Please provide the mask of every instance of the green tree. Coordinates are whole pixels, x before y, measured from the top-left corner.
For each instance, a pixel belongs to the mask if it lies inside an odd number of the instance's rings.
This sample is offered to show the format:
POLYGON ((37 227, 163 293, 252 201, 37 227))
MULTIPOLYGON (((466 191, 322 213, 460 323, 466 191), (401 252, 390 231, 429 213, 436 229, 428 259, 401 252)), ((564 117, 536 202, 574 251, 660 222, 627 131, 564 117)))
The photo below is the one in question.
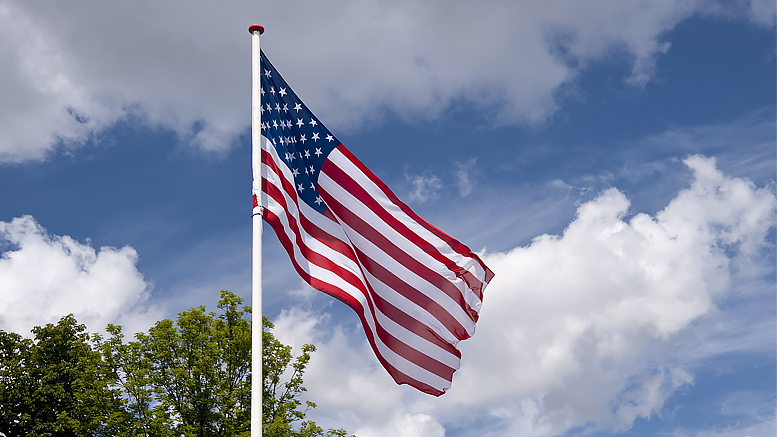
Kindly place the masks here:
POLYGON ((105 371, 99 352, 93 351, 84 325, 78 324, 72 314, 61 319, 56 325, 50 324, 32 329, 34 340, 26 339, 17 334, 0 331, 0 426, 0 431, 8 436, 40 437, 113 435, 115 430, 113 416, 120 407, 119 391, 111 388, 112 381, 105 371))
MULTIPOLYGON (((175 322, 167 319, 158 322, 145 333, 136 334, 136 341, 124 342, 120 326, 108 325, 109 339, 98 342, 105 361, 112 370, 125 396, 123 408, 129 416, 126 420, 126 435, 163 436, 233 436, 250 434, 251 348, 251 322, 248 318, 252 308, 242 305, 243 299, 223 289, 218 306, 220 313, 206 313, 203 306, 179 313, 175 322)), ((305 344, 300 355, 294 359, 290 346, 282 345, 271 333, 272 324, 263 316, 263 432, 267 437, 294 436, 306 437, 347 436, 344 430, 324 430, 311 421, 303 421, 296 430, 292 423, 304 420, 307 409, 316 407, 314 403, 308 401, 300 411, 303 374, 314 346, 305 344), (282 377, 291 368, 291 377, 285 382, 282 377)))
POLYGON ((303 345, 300 355, 294 358, 291 347, 280 342, 270 331, 274 327, 267 317, 263 315, 262 319, 263 329, 263 355, 262 359, 263 377, 263 435, 267 437, 283 437, 287 436, 310 437, 326 436, 331 437, 338 436, 347 437, 347 432, 342 429, 331 429, 325 432, 312 421, 303 421, 298 431, 293 428, 292 423, 304 419, 307 411, 317 406, 314 402, 306 401, 304 410, 299 410, 302 403, 299 398, 302 393, 307 390, 303 387, 303 375, 310 358, 310 353, 315 351, 315 346, 308 344, 303 345), (283 377, 291 369, 291 374, 285 383, 283 377))
POLYGON ((203 306, 179 313, 175 322, 167 319, 158 322, 145 333, 136 334, 136 340, 125 343, 121 326, 108 325, 109 339, 97 342, 105 361, 116 376, 117 383, 125 395, 123 408, 128 416, 123 432, 127 435, 162 436, 233 436, 250 430, 250 377, 251 323, 246 317, 251 308, 240 308, 241 298, 227 291, 222 291, 219 303, 220 313, 206 313, 203 306))
MULTIPOLYGON (((222 291, 217 312, 206 313, 203 306, 179 313, 175 321, 167 319, 158 322, 145 333, 136 334, 135 340, 126 342, 120 325, 108 325, 106 339, 99 335, 89 336, 72 315, 64 317, 56 324, 33 328, 34 339, 27 339, 17 334, 0 331, 0 432, 9 437, 55 437, 106 436, 185 437, 250 436, 251 358, 251 308, 242 304, 242 299, 229 291, 222 291)), ((305 418, 308 410, 316 407, 312 401, 302 403, 303 375, 315 346, 304 345, 299 355, 294 357, 290 346, 284 345, 273 336, 269 320, 263 316, 263 432, 266 437, 345 437, 348 433, 341 429, 324 430, 305 418)))

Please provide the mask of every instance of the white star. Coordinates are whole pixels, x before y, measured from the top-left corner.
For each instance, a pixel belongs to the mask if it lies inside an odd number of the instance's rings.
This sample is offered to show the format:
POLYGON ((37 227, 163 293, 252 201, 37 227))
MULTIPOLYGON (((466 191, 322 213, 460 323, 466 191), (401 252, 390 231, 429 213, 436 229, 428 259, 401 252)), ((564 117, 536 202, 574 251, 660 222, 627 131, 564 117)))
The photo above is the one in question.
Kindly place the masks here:
POLYGON ((313 133, 313 135, 311 139, 317 142, 317 141, 319 138, 319 134, 317 133, 313 133))
POLYGON ((280 140, 280 144, 283 145, 284 145, 284 137, 281 137, 280 140))
POLYGON ((298 154, 301 160, 303 157, 303 156, 301 152, 298 152, 298 154))
POLYGON ((272 141, 274 146, 277 145, 275 138, 272 138, 272 141))
POLYGON ((298 189, 300 192, 301 193, 304 189, 303 184, 298 184, 298 189))
POLYGON ((306 167, 305 166, 304 170, 306 174, 307 175, 309 175, 310 174, 308 168, 306 167))
POLYGON ((290 155, 287 151, 285 154, 285 158, 288 162, 289 160, 289 155, 290 155))
POLYGON ((309 150, 305 150, 304 154, 305 158, 310 158, 310 154, 309 150))
POLYGON ((310 125, 315 127, 317 124, 317 123, 315 119, 311 119, 311 121, 309 123, 310 125))
POLYGON ((271 75, 271 71, 266 69, 265 68, 265 72, 264 73, 266 77, 270 77, 271 75))
POLYGON ((305 134, 301 134, 300 137, 300 142, 302 142, 304 144, 307 140, 305 136, 305 134))
POLYGON ((311 182, 311 184, 310 188, 314 190, 316 189, 314 184, 311 182))
POLYGON ((315 201, 316 204, 319 205, 323 202, 323 199, 319 196, 318 195, 315 201))
POLYGON ((263 106, 260 105, 260 115, 264 113, 264 111, 265 111, 263 106))
POLYGON ((294 108, 297 112, 302 109, 300 103, 296 103, 294 108))
POLYGON ((281 88, 279 92, 280 96, 282 97, 286 95, 286 93, 287 93, 285 88, 281 88))
POLYGON ((313 165, 312 164, 309 168, 310 172, 310 174, 314 174, 315 170, 313 165))
POLYGON ((274 87, 270 87, 270 93, 274 95, 276 94, 275 89, 274 91, 274 87))
POLYGON ((300 128, 304 125, 304 121, 302 119, 298 119, 296 125, 300 128))
POLYGON ((329 133, 326 137, 326 139, 330 142, 334 141, 334 139, 332 135, 330 134, 329 133))
POLYGON ((299 176, 300 174, 297 168, 293 168, 292 171, 294 177, 299 176))
POLYGON ((292 120, 287 120, 286 123, 288 128, 291 129, 293 126, 292 122, 290 121, 292 120))
POLYGON ((275 108, 276 112, 280 112, 281 109, 279 103, 276 103, 275 108))
POLYGON ((321 157, 320 156, 322 153, 321 148, 316 148, 315 155, 316 153, 317 157, 321 157))
POLYGON ((264 87, 260 87, 260 94, 263 96, 265 93, 264 89, 262 88, 264 87))
POLYGON ((266 107, 267 111, 271 111, 272 109, 270 104, 268 103, 267 102, 266 107))
POLYGON ((288 104, 284 103, 283 107, 283 111, 286 112, 288 112, 288 104))
POLYGON ((289 156, 291 162, 292 161, 296 158, 296 157, 292 152, 289 156))
POLYGON ((273 126, 274 128, 278 128, 277 120, 273 120, 273 126))

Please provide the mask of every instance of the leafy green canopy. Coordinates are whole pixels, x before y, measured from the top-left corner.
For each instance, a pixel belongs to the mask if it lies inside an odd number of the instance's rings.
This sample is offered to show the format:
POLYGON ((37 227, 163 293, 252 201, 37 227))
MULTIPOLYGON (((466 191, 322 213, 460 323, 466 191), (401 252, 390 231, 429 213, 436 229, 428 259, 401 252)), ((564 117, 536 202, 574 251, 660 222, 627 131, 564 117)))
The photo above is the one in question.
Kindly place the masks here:
MULTIPOLYGON (((145 333, 136 334, 134 341, 125 342, 121 326, 107 325, 108 339, 95 335, 89 336, 72 315, 64 317, 55 325, 33 328, 34 340, 26 339, 15 333, 0 332, 0 432, 8 437, 79 436, 250 436, 251 350, 251 308, 241 304, 243 299, 228 291, 222 291, 218 307, 222 311, 206 313, 203 306, 179 313, 175 322, 167 319, 158 322, 145 333)), ((348 433, 341 429, 324 430, 305 418, 306 412, 316 405, 308 400, 302 410, 303 375, 315 346, 306 344, 296 358, 292 354, 292 348, 279 342, 271 332, 273 325, 263 316, 263 435, 267 437, 345 437, 348 433)))

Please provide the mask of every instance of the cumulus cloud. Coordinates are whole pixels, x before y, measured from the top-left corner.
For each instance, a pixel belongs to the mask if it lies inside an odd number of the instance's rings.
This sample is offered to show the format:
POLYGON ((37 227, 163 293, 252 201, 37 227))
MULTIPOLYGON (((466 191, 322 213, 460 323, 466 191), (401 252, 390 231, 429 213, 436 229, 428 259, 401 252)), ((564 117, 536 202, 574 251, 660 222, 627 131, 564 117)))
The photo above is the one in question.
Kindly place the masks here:
POLYGON ((315 420, 335 417, 355 430, 370 422, 366 433, 411 436, 413 432, 390 434, 407 423, 407 430, 430 425, 430 434, 439 433, 438 424, 456 429, 476 427, 479 435, 559 435, 571 429, 625 431, 638 419, 660 415, 668 397, 694 382, 693 370, 698 363, 734 348, 756 349, 766 347, 744 338, 763 339, 758 313, 748 313, 752 321, 743 324, 739 312, 732 315, 737 329, 754 332, 736 334, 741 341, 724 350, 705 348, 682 339, 700 337, 707 343, 715 329, 723 336, 728 319, 720 304, 740 287, 774 270, 759 262, 777 219, 777 202, 774 184, 759 188, 746 179, 726 176, 717 168, 714 159, 696 155, 684 160, 694 179, 654 216, 630 213, 627 196, 613 187, 579 206, 577 216, 560 235, 539 235, 529 245, 483 256, 496 275, 488 290, 475 337, 462 343, 462 365, 449 392, 436 400, 395 385, 376 363, 364 341, 348 343, 357 327, 333 324, 327 316, 308 310, 285 311, 280 318, 279 336, 299 344, 312 341, 320 347, 311 361, 307 383, 310 397, 322 405, 315 420))
POLYGON ((80 243, 67 236, 52 236, 30 216, 23 216, 8 222, 0 222, 0 329, 27 335, 33 326, 56 322, 62 317, 71 313, 92 332, 101 332, 108 323, 126 324, 129 332, 147 328, 162 312, 143 305, 149 295, 150 286, 136 268, 137 254, 133 247, 126 246, 121 248, 105 247, 96 250, 87 243, 80 243))
POLYGON ((430 415, 421 413, 415 414, 406 414, 398 415, 382 426, 376 426, 372 425, 363 427, 356 430, 355 434, 361 437, 445 437, 445 428, 435 421, 430 415))
POLYGON ((306 102, 330 128, 344 129, 380 119, 387 111, 412 120, 434 118, 455 102, 465 101, 475 110, 498 114, 495 123, 521 124, 543 123, 561 106, 566 90, 589 64, 619 56, 629 60, 632 69, 624 79, 639 87, 653 77, 656 59, 671 48, 663 36, 678 23, 698 11, 751 20, 758 25, 774 25, 774 5, 767 1, 728 2, 688 0, 633 2, 564 0, 515 2, 390 1, 353 2, 342 0, 323 3, 310 0, 259 3, 244 1, 216 4, 199 0, 183 3, 142 0, 126 4, 111 2, 81 2, 77 3, 5 1, 0 7, 0 74, 0 163, 43 159, 57 147, 77 147, 122 120, 144 121, 149 126, 173 130, 183 142, 212 153, 228 149, 250 124, 250 40, 245 29, 252 20, 263 20, 267 27, 262 47, 306 102))

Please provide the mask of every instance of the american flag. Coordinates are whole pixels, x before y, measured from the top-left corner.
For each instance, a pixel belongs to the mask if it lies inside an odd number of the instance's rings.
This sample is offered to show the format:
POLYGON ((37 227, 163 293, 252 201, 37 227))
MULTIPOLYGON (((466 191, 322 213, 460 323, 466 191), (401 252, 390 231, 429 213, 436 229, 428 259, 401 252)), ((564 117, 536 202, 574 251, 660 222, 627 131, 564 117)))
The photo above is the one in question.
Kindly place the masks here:
POLYGON ((420 218, 402 202, 369 170, 347 150, 305 106, 262 53, 261 58, 261 163, 254 163, 254 208, 261 202, 264 220, 272 226, 300 276, 314 288, 333 296, 351 307, 358 315, 369 342, 379 361, 398 384, 407 384, 437 397, 450 388, 454 372, 459 368, 461 356, 455 345, 473 335, 481 306, 484 288, 494 275, 470 249, 420 218))

